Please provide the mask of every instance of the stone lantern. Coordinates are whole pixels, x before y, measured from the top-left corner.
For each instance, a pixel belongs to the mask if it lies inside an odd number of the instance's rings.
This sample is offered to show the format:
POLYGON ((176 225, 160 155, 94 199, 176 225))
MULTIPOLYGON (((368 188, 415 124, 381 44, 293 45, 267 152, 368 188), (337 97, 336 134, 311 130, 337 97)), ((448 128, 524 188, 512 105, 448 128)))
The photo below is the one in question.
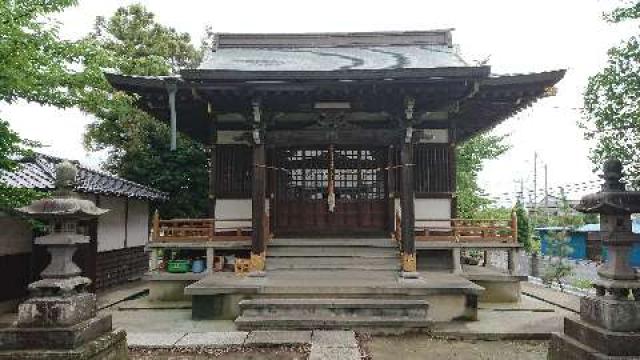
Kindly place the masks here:
POLYGON ((598 269, 599 278, 593 281, 593 285, 596 290, 595 296, 586 296, 580 299, 580 320, 565 318, 564 334, 553 334, 548 359, 613 359, 640 356, 640 278, 629 262, 630 253, 634 243, 640 242, 640 237, 632 232, 631 214, 640 212, 640 192, 628 191, 622 181, 622 166, 620 160, 606 160, 603 170, 605 182, 600 192, 583 197, 575 209, 585 213, 598 213, 600 217, 600 235, 603 247, 607 250, 607 260, 598 269))
POLYGON ((51 261, 41 274, 41 279, 29 285, 30 297, 18 307, 18 318, 13 327, 0 330, 0 359, 42 359, 75 358, 100 359, 105 358, 126 359, 126 340, 125 333, 121 331, 112 332, 111 315, 97 316, 96 295, 86 291, 92 280, 81 276, 81 269, 73 262, 72 257, 78 245, 88 243, 87 228, 81 224, 109 211, 97 207, 92 201, 79 198, 73 191, 76 177, 76 167, 65 161, 56 167, 56 188, 52 197, 37 200, 29 205, 15 210, 30 217, 45 222, 48 234, 34 239, 35 244, 46 246, 47 250, 51 256, 51 261), (35 357, 32 350, 48 350, 35 357))

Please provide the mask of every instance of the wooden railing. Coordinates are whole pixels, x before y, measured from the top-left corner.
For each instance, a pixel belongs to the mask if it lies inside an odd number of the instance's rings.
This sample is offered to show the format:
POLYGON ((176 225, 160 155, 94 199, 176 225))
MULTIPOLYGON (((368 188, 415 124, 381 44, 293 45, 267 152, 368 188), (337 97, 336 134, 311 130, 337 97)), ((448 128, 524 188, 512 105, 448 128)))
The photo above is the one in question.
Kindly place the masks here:
MULTIPOLYGON (((514 211, 509 219, 415 219, 415 224, 414 229, 416 241, 438 241, 461 242, 490 242, 517 243, 517 219, 514 211)), ((396 213, 395 222, 396 223, 394 235, 395 239, 399 241, 401 238, 401 218, 399 213, 396 213)))
MULTIPOLYGON (((207 241, 228 241, 251 240, 252 233, 251 218, 231 219, 213 219, 209 218, 199 219, 177 219, 161 220, 157 210, 153 218, 153 225, 151 241, 156 242, 171 242, 190 241, 194 242, 207 241), (249 225, 237 225, 249 223, 249 225)), ((265 214, 265 234, 270 234, 269 216, 265 214)))

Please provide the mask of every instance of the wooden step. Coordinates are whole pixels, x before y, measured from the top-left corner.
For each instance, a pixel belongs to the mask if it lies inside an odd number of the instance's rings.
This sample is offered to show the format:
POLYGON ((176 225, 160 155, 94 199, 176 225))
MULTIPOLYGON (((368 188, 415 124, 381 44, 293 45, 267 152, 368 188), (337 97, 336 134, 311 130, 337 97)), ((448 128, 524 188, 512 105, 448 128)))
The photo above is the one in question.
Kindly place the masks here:
POLYGON ((382 248, 398 248, 398 244, 394 240, 386 238, 346 238, 342 239, 336 238, 330 238, 326 239, 320 238, 277 238, 269 241, 268 248, 287 247, 359 247, 382 248))
POLYGON ((330 247, 326 246, 320 247, 286 247, 269 248, 267 254, 268 258, 279 257, 333 257, 384 258, 396 258, 399 256, 399 252, 396 248, 355 247, 351 246, 347 247, 330 247))
POLYGON ((290 257, 268 257, 266 263, 266 270, 300 270, 304 269, 315 270, 392 270, 397 270, 401 267, 398 256, 370 258, 350 257, 300 257, 292 256, 290 257))

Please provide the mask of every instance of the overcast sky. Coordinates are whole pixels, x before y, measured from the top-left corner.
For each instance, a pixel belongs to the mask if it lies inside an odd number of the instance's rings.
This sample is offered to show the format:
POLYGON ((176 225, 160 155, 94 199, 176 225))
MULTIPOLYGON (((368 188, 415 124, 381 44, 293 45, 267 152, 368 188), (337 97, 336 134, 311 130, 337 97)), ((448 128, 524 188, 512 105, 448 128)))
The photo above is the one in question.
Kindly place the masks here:
MULTIPOLYGON (((584 141, 576 123, 580 116, 581 98, 587 79, 604 65, 608 48, 618 43, 636 29, 633 24, 609 25, 601 19, 602 12, 620 3, 616 0, 548 0, 526 1, 522 0, 362 1, 326 0, 313 2, 276 0, 262 1, 235 0, 231 1, 192 0, 172 1, 81 1, 78 6, 71 8, 60 16, 62 35, 66 38, 78 38, 91 30, 96 16, 110 16, 118 6, 139 2, 155 13, 159 22, 190 33, 197 44, 208 24, 217 32, 292 32, 347 31, 456 29, 452 38, 468 61, 489 58, 493 73, 523 73, 567 68, 567 77, 559 84, 557 96, 541 100, 531 108, 506 121, 492 131, 497 134, 508 134, 512 149, 500 159, 488 162, 481 176, 481 183, 489 194, 514 193, 522 178, 526 189, 533 189, 534 152, 538 152, 538 188, 544 186, 542 166, 547 164, 549 187, 598 179, 592 174, 592 165, 588 159, 589 144, 584 141)), ((0 104, 1 115, 24 137, 50 145, 43 152, 79 160, 91 166, 98 166, 105 155, 87 153, 82 146, 82 134, 91 117, 73 109, 61 110, 31 104, 17 103, 12 105, 0 104)))

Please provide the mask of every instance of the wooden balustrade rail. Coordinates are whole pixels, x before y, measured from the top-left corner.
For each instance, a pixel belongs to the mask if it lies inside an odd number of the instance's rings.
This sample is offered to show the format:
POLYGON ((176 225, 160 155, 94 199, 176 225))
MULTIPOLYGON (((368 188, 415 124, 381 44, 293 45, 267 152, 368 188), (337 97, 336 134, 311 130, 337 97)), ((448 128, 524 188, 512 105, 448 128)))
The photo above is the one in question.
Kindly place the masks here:
MULTIPOLYGON (((491 241, 517 243, 517 219, 514 211, 512 212, 511 219, 427 219, 415 218, 415 241, 443 241, 460 242, 491 241)), ((396 213, 395 223, 396 223, 394 236, 396 240, 400 241, 401 231, 400 225, 401 223, 400 214, 396 213)))
MULTIPOLYGON (((153 225, 151 241, 158 242, 171 242, 190 241, 194 242, 205 241, 228 241, 251 240, 252 226, 240 226, 233 223, 247 223, 251 224, 251 218, 225 219, 213 219, 209 218, 197 219, 175 219, 161 220, 157 210, 153 218, 153 225)), ((269 216, 265 214, 265 233, 270 235, 269 216)))

